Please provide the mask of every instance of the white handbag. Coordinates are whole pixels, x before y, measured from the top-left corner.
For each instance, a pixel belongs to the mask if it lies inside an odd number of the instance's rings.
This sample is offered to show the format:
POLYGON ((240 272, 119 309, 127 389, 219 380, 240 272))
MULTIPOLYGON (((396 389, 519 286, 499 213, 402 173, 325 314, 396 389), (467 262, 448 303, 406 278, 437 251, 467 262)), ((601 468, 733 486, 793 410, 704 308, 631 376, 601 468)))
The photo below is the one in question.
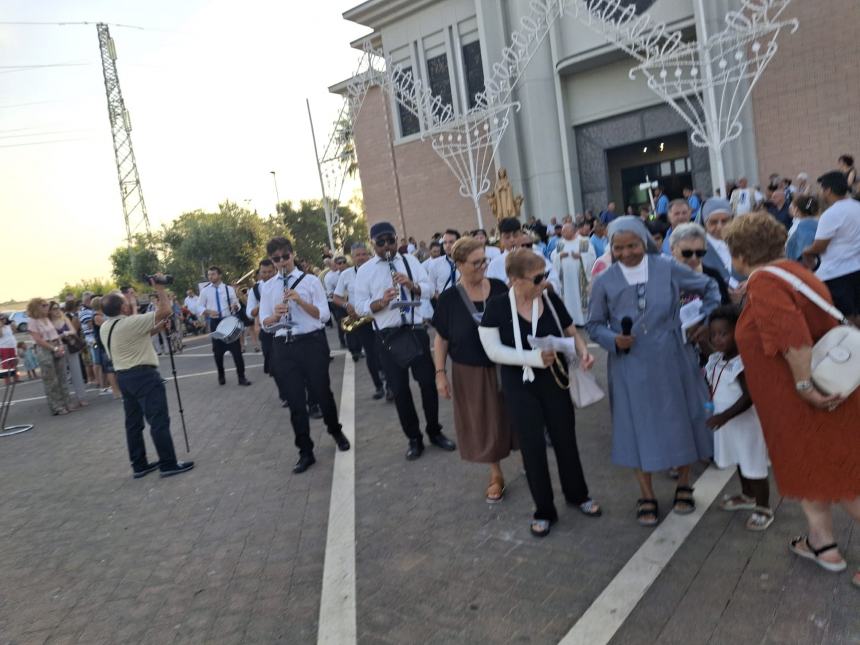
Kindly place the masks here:
POLYGON ((860 385, 860 330, 853 326, 837 308, 831 305, 801 280, 791 273, 777 267, 768 266, 762 270, 782 278, 816 305, 840 322, 840 326, 834 328, 828 332, 814 345, 812 353, 812 371, 811 378, 816 387, 825 394, 849 397, 860 385))
MULTIPOLYGON (((595 404, 604 398, 605 394, 598 384, 593 373, 582 369, 579 358, 576 354, 572 355, 565 354, 567 360, 569 383, 569 393, 574 406, 579 409, 595 404)), ((548 296, 544 293, 544 301, 551 313, 563 337, 564 331, 557 313, 548 296)))

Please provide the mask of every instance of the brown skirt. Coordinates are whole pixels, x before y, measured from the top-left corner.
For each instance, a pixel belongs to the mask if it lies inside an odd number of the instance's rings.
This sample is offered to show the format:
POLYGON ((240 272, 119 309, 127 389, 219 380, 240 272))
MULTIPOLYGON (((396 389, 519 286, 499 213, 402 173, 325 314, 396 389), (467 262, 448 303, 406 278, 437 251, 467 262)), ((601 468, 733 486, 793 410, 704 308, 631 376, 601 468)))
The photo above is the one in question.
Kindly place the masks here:
POLYGON ((504 404, 495 367, 478 367, 461 364, 452 361, 452 390, 454 421, 460 455, 463 460, 478 463, 496 463, 508 456, 512 449, 516 449, 515 441, 504 404))

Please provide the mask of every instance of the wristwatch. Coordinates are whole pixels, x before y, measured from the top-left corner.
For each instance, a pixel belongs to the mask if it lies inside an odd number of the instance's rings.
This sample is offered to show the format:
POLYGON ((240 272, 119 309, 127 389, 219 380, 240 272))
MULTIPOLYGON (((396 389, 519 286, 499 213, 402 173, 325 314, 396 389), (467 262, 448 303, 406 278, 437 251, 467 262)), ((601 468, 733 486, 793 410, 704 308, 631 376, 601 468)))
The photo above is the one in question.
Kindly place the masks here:
POLYGON ((809 380, 803 380, 795 383, 795 387, 798 392, 803 392, 808 391, 813 389, 813 383, 809 380))

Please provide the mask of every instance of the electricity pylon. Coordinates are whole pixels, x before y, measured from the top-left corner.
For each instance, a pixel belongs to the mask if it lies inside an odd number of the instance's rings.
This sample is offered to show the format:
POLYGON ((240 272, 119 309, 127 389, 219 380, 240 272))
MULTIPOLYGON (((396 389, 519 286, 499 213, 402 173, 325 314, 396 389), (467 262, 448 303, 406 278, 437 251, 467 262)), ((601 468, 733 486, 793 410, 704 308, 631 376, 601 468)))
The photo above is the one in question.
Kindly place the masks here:
POLYGON ((116 66, 116 50, 114 42, 109 33, 108 24, 98 23, 97 28, 107 101, 108 112, 112 135, 128 245, 131 249, 133 234, 142 233, 149 237, 150 233, 150 226, 131 140, 131 124, 128 112, 125 107, 120 87, 118 72, 116 66))

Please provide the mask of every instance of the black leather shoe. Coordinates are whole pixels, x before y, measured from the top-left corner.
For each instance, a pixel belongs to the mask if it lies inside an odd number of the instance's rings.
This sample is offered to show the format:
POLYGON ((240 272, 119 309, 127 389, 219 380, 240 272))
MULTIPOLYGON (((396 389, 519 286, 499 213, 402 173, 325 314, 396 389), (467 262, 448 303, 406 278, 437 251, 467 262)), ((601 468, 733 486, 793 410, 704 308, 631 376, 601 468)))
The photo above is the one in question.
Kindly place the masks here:
POLYGON ((407 461, 412 461, 418 459, 422 454, 424 450, 424 445, 422 439, 410 439, 409 444, 409 448, 405 456, 407 461))
POLYGON ((349 441, 341 430, 336 433, 330 433, 337 446, 339 451, 348 451, 351 446, 349 441))
POLYGON ((287 400, 286 402, 285 400, 281 402, 282 408, 289 408, 289 404, 287 400))
POLYGON ((226 380, 224 375, 222 374, 221 373, 218 377, 218 384, 223 386, 224 385, 226 384, 226 380))
POLYGON ((392 390, 390 389, 386 389, 385 398, 387 402, 391 402, 394 401, 395 396, 392 390))
POLYGON ((301 454, 292 471, 292 472, 296 474, 300 474, 304 472, 311 466, 315 463, 315 458, 313 454, 301 454))
POLYGON ((429 442, 434 445, 446 451, 452 451, 456 450, 456 445, 453 441, 446 437, 440 432, 429 436, 429 442))
POLYGON ((244 377, 240 377, 237 383, 241 386, 250 386, 251 382, 244 377))
POLYGON ((160 477, 164 478, 174 476, 191 470, 194 466, 194 461, 188 461, 186 462, 176 462, 174 466, 162 467, 160 469, 160 477))
POLYGON ((385 397, 385 392, 384 388, 381 387, 377 389, 376 390, 372 396, 373 400, 379 400, 385 397))
POLYGON ((313 419, 322 419, 323 415, 319 406, 315 405, 310 407, 308 411, 309 417, 313 419))
POLYGON ((353 353, 352 356, 352 361, 358 363, 361 358, 361 354, 359 353, 353 353))

